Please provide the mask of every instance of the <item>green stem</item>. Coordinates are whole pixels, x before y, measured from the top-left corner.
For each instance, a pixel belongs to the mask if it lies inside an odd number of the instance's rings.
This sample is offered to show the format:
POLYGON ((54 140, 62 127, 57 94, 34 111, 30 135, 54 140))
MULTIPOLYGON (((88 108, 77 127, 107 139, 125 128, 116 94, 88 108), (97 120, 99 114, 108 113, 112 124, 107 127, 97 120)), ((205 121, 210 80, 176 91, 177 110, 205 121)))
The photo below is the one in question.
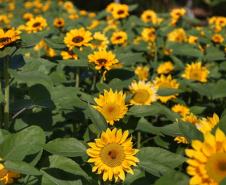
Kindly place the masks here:
POLYGON ((80 79, 80 73, 79 69, 76 69, 75 80, 75 87, 78 88, 79 87, 80 79))
POLYGON ((96 78, 97 78, 96 74, 94 74, 91 88, 91 91, 94 91, 95 90, 96 82, 96 78))
POLYGON ((139 130, 137 133, 137 148, 139 149, 141 146, 141 132, 139 130))
POLYGON ((9 74, 8 70, 9 66, 9 57, 7 57, 9 56, 5 57, 4 66, 3 70, 5 71, 3 72, 5 85, 4 90, 4 125, 5 127, 9 127, 9 101, 10 91, 9 78, 9 74))

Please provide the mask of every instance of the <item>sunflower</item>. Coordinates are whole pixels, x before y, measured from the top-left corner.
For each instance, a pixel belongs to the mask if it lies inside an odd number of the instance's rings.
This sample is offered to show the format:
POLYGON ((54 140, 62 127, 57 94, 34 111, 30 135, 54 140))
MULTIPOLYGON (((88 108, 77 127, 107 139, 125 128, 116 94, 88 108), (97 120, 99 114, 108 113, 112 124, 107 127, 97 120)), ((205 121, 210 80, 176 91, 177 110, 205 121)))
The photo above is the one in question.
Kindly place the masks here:
POLYGON ((96 32, 93 36, 93 39, 92 48, 106 49, 109 43, 108 38, 105 36, 106 35, 100 32, 96 32))
POLYGON ((191 35, 189 35, 187 41, 189 44, 196 44, 198 41, 198 37, 191 35))
POLYGON ((123 132, 121 129, 116 129, 110 130, 109 127, 106 131, 101 133, 101 137, 97 139, 93 142, 88 143, 89 147, 91 147, 86 150, 89 157, 88 163, 94 163, 92 170, 92 172, 96 172, 99 174, 103 174, 103 180, 106 181, 108 180, 112 182, 114 177, 115 182, 120 181, 125 181, 125 172, 132 174, 134 174, 132 166, 137 166, 139 159, 135 155, 139 150, 133 148, 132 137, 128 137, 130 132, 127 130, 123 132))
POLYGON ((165 62, 159 65, 157 69, 157 73, 160 74, 167 74, 171 72, 173 69, 174 71, 174 67, 172 63, 173 62, 167 61, 169 62, 165 62))
POLYGON ((100 70, 104 68, 104 69, 109 70, 110 70, 113 65, 119 63, 119 62, 116 58, 115 54, 110 51, 102 50, 98 50, 100 51, 95 51, 93 54, 89 54, 88 57, 88 59, 90 63, 94 63, 95 64, 95 68, 96 70, 100 70))
POLYGON ((197 63, 187 64, 184 72, 182 75, 182 77, 184 77, 186 79, 190 80, 194 80, 202 82, 207 82, 207 78, 209 73, 209 71, 206 67, 202 66, 202 63, 200 62, 195 62, 197 63))
POLYGON ((214 34, 211 39, 215 44, 220 44, 224 42, 224 37, 220 34, 214 34))
POLYGON ((219 123, 219 119, 218 115, 214 113, 212 117, 203 118, 199 120, 196 124, 196 126, 201 132, 205 134, 205 133, 209 132, 219 123))
POLYGON ((174 25, 176 24, 181 17, 185 15, 186 11, 184 8, 175 8, 177 9, 173 9, 170 13, 171 19, 171 24, 174 25))
POLYGON ((19 32, 13 28, 8 30, 4 32, 4 30, 0 28, 0 49, 5 47, 6 46, 11 44, 15 42, 20 39, 19 32))
POLYGON ((122 19, 127 17, 128 15, 129 17, 129 9, 128 5, 124 4, 118 4, 114 6, 112 12, 111 12, 114 19, 122 19))
POLYGON ((155 12, 152 10, 148 10, 144 11, 141 15, 141 20, 146 23, 151 22, 149 23, 157 24, 159 21, 158 17, 156 13, 157 12, 155 12))
POLYGON ((0 163, 0 182, 5 185, 8 184, 12 184, 14 181, 14 179, 19 178, 20 175, 17 173, 10 171, 7 170, 4 165, 0 163))
POLYGON ((226 176, 226 137, 222 130, 218 128, 215 133, 216 134, 211 134, 211 132, 204 134, 204 141, 194 140, 192 142, 192 148, 194 149, 186 149, 185 152, 189 159, 187 161, 188 165, 187 169, 187 173, 192 176, 189 183, 191 185, 218 185, 226 176))
POLYGON ((56 28, 60 28, 64 27, 65 22, 63 18, 55 18, 54 21, 54 23, 53 23, 56 28))
POLYGON ((142 81, 146 81, 148 79, 149 75, 149 70, 150 70, 149 66, 137 66, 134 71, 135 74, 137 75, 138 79, 142 81))
POLYGON ((181 104, 178 104, 174 105, 171 109, 172 111, 177 113, 181 115, 181 116, 185 116, 189 114, 190 113, 190 109, 186 106, 181 104))
POLYGON ((188 144, 188 140, 183 136, 178 136, 174 138, 174 142, 175 141, 180 144, 180 143, 184 144, 188 144))
POLYGON ((61 55, 63 59, 63 60, 72 59, 77 60, 78 59, 78 55, 74 53, 72 52, 74 51, 61 51, 61 55))
MULTIPOLYGON (((156 77, 154 81, 154 85, 155 85, 157 89, 164 88, 170 88, 177 89, 179 88, 179 84, 174 78, 173 80, 171 75, 166 76, 162 75, 160 77, 156 77)), ((172 99, 175 99, 177 95, 169 95, 167 96, 158 96, 158 97, 162 103, 166 103, 168 101, 172 99)))
POLYGON ((150 42, 154 42, 156 38, 155 29, 153 28, 144 28, 141 34, 142 37, 144 41, 150 42))
POLYGON ((131 104, 136 105, 149 105, 157 100, 157 91, 153 84, 149 83, 151 82, 146 82, 142 81, 136 82, 134 81, 129 87, 129 88, 133 95, 132 99, 130 101, 131 104))
POLYGON ((26 31, 29 33, 35 33, 41 31, 48 26, 47 25, 46 18, 45 20, 42 16, 38 16, 33 18, 32 18, 25 24, 24 29, 26 31))
POLYGON ((183 28, 179 28, 172 31, 173 32, 168 33, 167 37, 168 39, 168 41, 173 42, 185 42, 187 40, 187 36, 185 30, 183 28))
POLYGON ((74 47, 89 46, 90 46, 90 43, 89 42, 93 39, 92 37, 92 33, 88 31, 87 31, 83 28, 79 28, 81 29, 73 29, 66 33, 66 36, 64 38, 64 42, 69 49, 73 49, 74 47))
POLYGON ((123 31, 117 31, 113 33, 111 39, 112 44, 115 45, 121 45, 126 44, 127 40, 127 33, 123 31))
POLYGON ((104 94, 99 96, 99 98, 96 98, 94 99, 97 105, 93 106, 93 107, 101 113, 109 124, 114 126, 114 122, 119 120, 124 117, 124 116, 127 112, 128 109, 126 103, 125 105, 125 100, 126 96, 122 91, 116 92, 118 91, 113 92, 111 88, 109 91, 105 90, 104 89, 104 94))

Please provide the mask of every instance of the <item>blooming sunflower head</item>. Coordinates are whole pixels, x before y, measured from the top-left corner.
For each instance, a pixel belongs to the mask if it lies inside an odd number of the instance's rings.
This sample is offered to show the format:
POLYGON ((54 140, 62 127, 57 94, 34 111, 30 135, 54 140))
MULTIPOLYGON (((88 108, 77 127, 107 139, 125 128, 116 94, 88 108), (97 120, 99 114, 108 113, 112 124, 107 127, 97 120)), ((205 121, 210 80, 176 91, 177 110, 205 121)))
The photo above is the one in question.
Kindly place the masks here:
POLYGON ((171 22, 174 26, 180 18, 186 14, 186 10, 183 8, 177 8, 173 9, 170 13, 170 15, 172 20, 171 21, 171 22))
POLYGON ((189 44, 196 44, 198 41, 198 37, 191 35, 189 35, 187 41, 189 44))
POLYGON ((199 185, 203 184, 214 185, 218 185, 226 176, 226 137, 223 131, 218 128, 215 133, 216 134, 212 134, 209 132, 205 134, 204 135, 204 141, 202 142, 198 140, 193 140, 192 143, 192 148, 194 149, 186 149, 185 152, 188 158, 187 162, 189 166, 187 168, 187 173, 192 176, 190 180, 190 185, 199 185))
POLYGON ((168 39, 168 41, 173 42, 185 42, 187 40, 187 36, 185 30, 183 28, 179 28, 172 31, 173 32, 168 33, 167 37, 168 39))
POLYGON ((90 46, 90 42, 93 38, 92 39, 92 34, 91 32, 84 29, 85 28, 80 28, 78 29, 73 29, 66 33, 66 36, 64 38, 64 42, 69 49, 73 49, 75 47, 90 46))
POLYGON ((157 100, 157 91, 153 84, 152 84, 149 82, 140 81, 138 82, 132 82, 132 83, 129 87, 130 90, 133 95, 132 99, 130 101, 131 104, 136 105, 149 105, 157 100))
POLYGON ((124 4, 116 4, 113 8, 112 12, 111 12, 114 19, 122 19, 127 17, 128 15, 129 17, 129 9, 128 5, 124 4))
POLYGON ((220 44, 224 42, 224 37, 220 34, 214 34, 211 39, 215 44, 220 44))
POLYGON ((155 24, 157 24, 159 21, 159 19, 156 13, 157 12, 155 12, 152 10, 145 10, 141 15, 141 20, 146 23, 149 22, 155 24))
POLYGON ((6 46, 11 44, 15 42, 20 39, 19 32, 13 28, 6 31, 4 31, 4 30, 0 28, 0 49, 5 47, 6 46))
POLYGON ((16 178, 19 178, 20 176, 19 174, 11 171, 7 170, 3 164, 0 164, 0 182, 4 184, 12 184, 16 178))
POLYGON ((120 180, 123 181, 125 180, 125 172, 133 174, 132 166, 136 166, 139 160, 135 155, 139 150, 133 148, 132 137, 128 137, 129 135, 129 131, 123 131, 119 129, 114 128, 113 130, 108 129, 104 132, 101 133, 101 137, 97 139, 93 142, 88 143, 90 148, 87 149, 87 153, 90 157, 88 161, 89 163, 93 163, 94 165, 92 169, 93 172, 97 172, 99 174, 103 174, 103 180, 106 181, 108 180, 112 182, 113 178, 116 182, 120 180))
POLYGON ((154 42, 156 38, 155 29, 153 28, 144 28, 141 34, 142 37, 144 41, 154 42))
POLYGON ((198 81, 201 82, 207 82, 207 78, 209 73, 209 69, 208 71, 207 67, 204 66, 203 67, 201 62, 195 62, 197 63, 187 64, 184 72, 182 75, 185 79, 198 81))
POLYGON ((126 44, 127 40, 127 33, 123 31, 117 31, 113 33, 111 37, 111 43, 114 45, 121 45, 126 44))
POLYGON ((174 64, 173 66, 172 62, 168 61, 169 62, 165 62, 159 65, 157 69, 157 73, 160 74, 167 74, 174 70, 174 64))
POLYGON ((136 67, 134 72, 137 76, 139 80, 144 81, 146 81, 148 79, 149 75, 149 70, 150 70, 149 66, 140 66, 142 65, 136 67))
MULTIPOLYGON (((171 75, 166 76, 164 75, 159 76, 161 77, 156 77, 154 81, 154 85, 155 85, 157 89, 164 88, 169 88, 178 89, 179 87, 179 83, 174 79, 173 79, 171 75)), ((176 98, 176 95, 170 95, 166 96, 158 96, 158 97, 162 103, 165 103, 170 100, 176 98)))
POLYGON ((175 112, 181 115, 181 116, 185 116, 189 114, 190 113, 190 109, 186 106, 181 104, 177 104, 175 105, 171 108, 173 112, 175 112))
POLYGON ((96 51, 92 54, 89 54, 88 57, 88 59, 90 63, 94 63, 95 65, 95 69, 98 70, 104 69, 105 70, 110 70, 114 64, 120 63, 119 62, 116 58, 115 54, 110 51, 102 50, 98 50, 100 51, 96 51))
POLYGON ((95 107, 94 105, 93 107, 102 114, 106 121, 111 125, 112 125, 116 122, 114 121, 119 121, 120 119, 124 117, 128 110, 126 103, 125 105, 125 100, 126 96, 122 91, 116 92, 118 91, 113 92, 111 88, 109 91, 105 90, 104 91, 103 95, 99 95, 99 97, 94 99, 96 103, 95 107))
POLYGON ((63 18, 55 18, 54 21, 54 23, 53 23, 56 28, 60 28, 64 27, 65 22, 63 18))
POLYGON ((108 38, 105 36, 106 35, 100 32, 96 32, 93 36, 92 48, 95 48, 104 49, 102 50, 106 49, 109 43, 108 38))
POLYGON ((34 33, 44 30, 47 26, 47 24, 46 19, 41 16, 36 16, 38 17, 31 18, 26 24, 24 28, 26 32, 27 31, 29 33, 34 33))

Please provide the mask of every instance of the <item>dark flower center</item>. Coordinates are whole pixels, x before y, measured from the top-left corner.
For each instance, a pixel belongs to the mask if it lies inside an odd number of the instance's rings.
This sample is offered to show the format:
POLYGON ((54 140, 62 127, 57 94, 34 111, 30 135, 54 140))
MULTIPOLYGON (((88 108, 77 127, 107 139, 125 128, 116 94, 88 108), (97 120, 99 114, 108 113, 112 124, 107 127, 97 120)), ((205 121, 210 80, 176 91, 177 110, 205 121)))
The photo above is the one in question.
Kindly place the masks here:
POLYGON ((107 61, 106 59, 98 59, 97 62, 101 65, 105 64, 107 61))
POLYGON ((124 13, 124 10, 120 10, 117 12, 119 15, 124 13))
POLYGON ((116 159, 117 156, 117 152, 113 150, 112 150, 108 152, 108 154, 111 158, 112 159, 116 159))
POLYGON ((8 42, 12 39, 9 37, 2 37, 4 38, 0 38, 0 43, 8 42))
POLYGON ((219 170, 222 171, 226 171, 226 162, 220 162, 218 165, 219 170))
POLYGON ((116 39, 117 40, 121 39, 122 37, 121 36, 117 36, 116 39))
POLYGON ((37 22, 33 24, 33 27, 38 27, 42 24, 39 22, 37 22))
POLYGON ((75 37, 71 40, 75 43, 79 43, 83 41, 85 39, 81 36, 77 36, 75 37))

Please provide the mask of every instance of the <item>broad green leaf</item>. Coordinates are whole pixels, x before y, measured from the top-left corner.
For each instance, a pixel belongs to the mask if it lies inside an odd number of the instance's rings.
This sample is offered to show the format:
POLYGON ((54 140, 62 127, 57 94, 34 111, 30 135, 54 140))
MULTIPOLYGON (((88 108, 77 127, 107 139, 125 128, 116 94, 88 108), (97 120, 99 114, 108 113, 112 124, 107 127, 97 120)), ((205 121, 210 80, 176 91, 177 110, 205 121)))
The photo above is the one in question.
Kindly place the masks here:
POLYGON ((81 142, 75 138, 58 138, 56 139, 51 141, 47 143, 44 147, 45 150, 53 154, 62 155, 62 156, 71 157, 86 156, 86 146, 81 142))
POLYGON ((204 59, 208 61, 223 60, 225 59, 225 55, 223 51, 221 51, 217 48, 212 46, 213 47, 207 47, 206 51, 206 55, 205 55, 204 59))
POLYGON ((125 66, 131 66, 136 64, 137 63, 142 62, 146 62, 146 60, 143 55, 143 53, 119 53, 121 54, 117 54, 117 57, 120 62, 125 66))
POLYGON ((220 183, 219 185, 226 185, 226 178, 224 178, 220 183))
POLYGON ((182 92, 183 91, 179 89, 169 88, 159 88, 157 94, 160 96, 167 96, 177 94, 182 92))
POLYGON ((21 161, 6 161, 4 164, 7 169, 9 170, 23 174, 29 175, 33 175, 38 176, 36 175, 41 175, 40 171, 28 163, 21 161))
POLYGON ((141 148, 139 154, 138 152, 138 157, 140 161, 139 166, 148 172, 155 176, 159 176, 173 171, 174 169, 175 168, 182 164, 185 160, 186 159, 182 156, 163 149, 162 148, 154 147, 143 147, 145 148, 141 148))

